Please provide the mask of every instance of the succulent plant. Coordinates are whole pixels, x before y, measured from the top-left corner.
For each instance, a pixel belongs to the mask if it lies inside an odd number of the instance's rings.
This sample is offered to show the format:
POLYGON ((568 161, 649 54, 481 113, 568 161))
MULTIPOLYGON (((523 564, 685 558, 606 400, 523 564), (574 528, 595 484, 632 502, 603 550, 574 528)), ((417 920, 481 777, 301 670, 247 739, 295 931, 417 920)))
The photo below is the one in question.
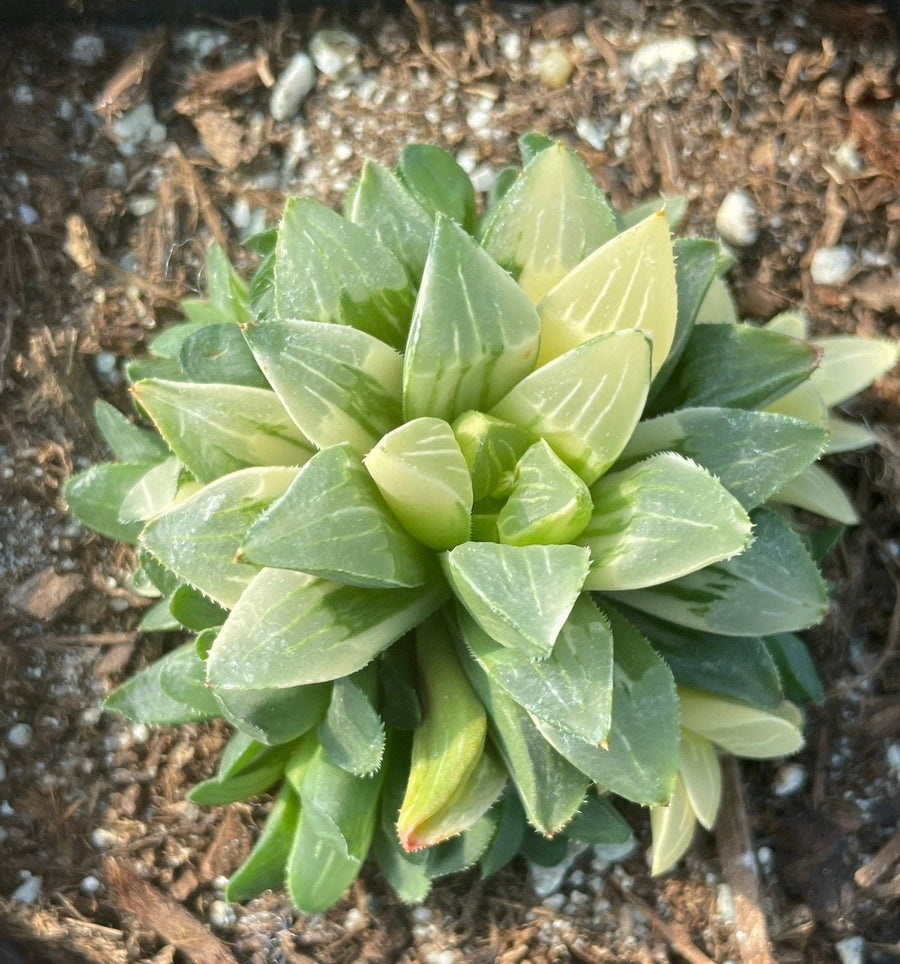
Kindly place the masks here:
POLYGON ((678 205, 651 204, 616 215, 576 154, 533 134, 523 139, 524 170, 502 172, 480 218, 471 182, 450 156, 436 147, 409 145, 395 171, 367 161, 341 215, 309 199, 289 198, 280 225, 253 240, 260 264, 247 283, 215 244, 208 253, 205 298, 184 301, 185 320, 155 337, 151 355, 128 369, 136 411, 156 433, 100 401, 98 424, 116 459, 71 478, 65 493, 73 514, 99 533, 137 545, 136 590, 158 598, 141 624, 146 631, 187 630, 195 634, 114 691, 106 707, 152 725, 224 717, 234 728, 216 774, 190 793, 199 804, 223 804, 270 790, 277 794, 253 851, 229 882, 228 897, 239 900, 284 883, 298 909, 317 912, 339 899, 370 855, 403 900, 421 900, 434 879, 477 863, 487 875, 521 853, 540 863, 558 861, 571 843, 627 844, 633 832, 613 806, 616 796, 650 808, 655 873, 673 864, 688 847, 696 822, 711 827, 720 804, 720 752, 758 759, 789 754, 802 744, 800 703, 822 696, 810 653, 796 633, 822 619, 828 596, 816 562, 823 534, 802 527, 794 506, 846 525, 857 519, 848 498, 817 461, 823 454, 869 445, 872 434, 831 411, 895 363, 894 343, 850 337, 809 338, 803 316, 787 313, 762 326, 739 323, 722 277, 729 260, 715 241, 670 236, 678 205))

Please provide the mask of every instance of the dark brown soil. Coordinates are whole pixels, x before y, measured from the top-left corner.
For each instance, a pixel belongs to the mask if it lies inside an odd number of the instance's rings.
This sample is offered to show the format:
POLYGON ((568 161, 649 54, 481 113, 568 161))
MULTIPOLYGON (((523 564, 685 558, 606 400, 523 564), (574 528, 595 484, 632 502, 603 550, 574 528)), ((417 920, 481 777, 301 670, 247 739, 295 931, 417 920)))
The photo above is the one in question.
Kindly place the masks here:
MULTIPOLYGON (((292 125, 270 119, 266 86, 319 26, 339 26, 337 15, 319 11, 267 23, 214 24, 209 50, 185 49, 185 32, 45 25, 6 34, 0 41, 0 765, 0 939, 0 960, 75 962, 488 962, 837 961, 860 947, 871 964, 898 959, 898 841, 900 562, 900 372, 885 376, 853 409, 878 429, 883 448, 846 457, 835 466, 863 517, 828 564, 835 598, 825 625, 810 636, 827 685, 826 701, 810 711, 799 790, 778 796, 793 772, 773 764, 743 765, 745 796, 717 837, 698 836, 692 855, 662 879, 649 878, 642 849, 609 866, 589 853, 578 859, 553 895, 539 899, 523 863, 484 883, 470 872, 438 886, 421 909, 401 906, 372 869, 330 914, 304 918, 276 894, 230 910, 221 903, 221 883, 246 853, 267 801, 205 811, 184 800, 186 789, 212 771, 225 731, 217 725, 148 731, 99 712, 100 700, 124 676, 160 653, 164 640, 135 633, 143 601, 127 589, 131 554, 68 521, 59 493, 66 476, 101 452, 89 416, 95 397, 126 407, 120 369, 175 312, 178 297, 197 289, 203 247, 217 237, 239 258, 238 229, 257 208, 275 217, 286 191, 337 202, 366 154, 391 162, 411 139, 440 142, 480 171, 514 159, 516 138, 532 128, 563 137, 579 150, 618 207, 660 190, 689 197, 686 232, 710 234, 723 195, 740 187, 756 201, 761 229, 758 242, 738 251, 732 278, 743 314, 760 319, 790 307, 803 307, 817 331, 900 337, 900 134, 897 39, 892 23, 876 10, 825 3, 732 2, 724 5, 627 0, 546 8, 483 3, 446 9, 409 2, 406 11, 367 10, 344 26, 360 37, 364 84, 347 85, 320 78, 292 125), (694 39, 700 56, 664 83, 629 81, 628 56, 650 40, 676 35, 694 39), (113 138, 111 118, 145 102, 165 127, 161 140, 123 157, 113 138), (855 268, 839 288, 813 284, 809 268, 814 252, 839 244, 852 250, 855 268), (574 72, 558 89, 539 81, 537 63, 553 44, 570 57, 574 72), (104 53, 90 66, 71 57, 73 40, 87 32, 103 39, 104 53), (757 886, 727 856, 746 852, 748 832, 760 866, 757 886), (7 737, 20 722, 32 727, 32 741, 20 748, 7 737), (290 143, 296 126, 306 130, 307 146, 290 143)), ((649 837, 638 810, 629 813, 643 845, 649 837)))

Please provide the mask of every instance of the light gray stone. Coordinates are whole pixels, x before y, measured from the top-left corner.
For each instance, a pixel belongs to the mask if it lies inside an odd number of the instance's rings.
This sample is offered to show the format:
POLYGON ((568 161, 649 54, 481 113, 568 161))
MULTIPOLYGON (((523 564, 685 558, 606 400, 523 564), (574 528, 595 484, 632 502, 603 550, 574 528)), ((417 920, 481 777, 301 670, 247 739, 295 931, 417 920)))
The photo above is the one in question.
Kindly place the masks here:
POLYGON ((739 247, 751 246, 758 238, 758 211, 752 198, 742 190, 733 190, 727 193, 717 211, 715 222, 716 229, 723 239, 729 243, 739 247))
POLYGON ((836 287, 846 282, 855 265, 855 254, 848 246, 820 247, 813 255, 810 265, 810 273, 813 283, 817 285, 836 287))
POLYGON ((629 66, 629 74, 637 83, 645 84, 652 81, 656 81, 664 85, 670 81, 681 66, 694 63, 699 57, 699 51, 694 40, 686 35, 649 42, 638 48, 632 56, 629 66))
POLYGON ((276 121, 285 121, 294 116, 302 102, 315 86, 315 71, 312 60, 306 53, 298 52, 293 56, 279 76, 273 88, 269 107, 270 113, 276 121))

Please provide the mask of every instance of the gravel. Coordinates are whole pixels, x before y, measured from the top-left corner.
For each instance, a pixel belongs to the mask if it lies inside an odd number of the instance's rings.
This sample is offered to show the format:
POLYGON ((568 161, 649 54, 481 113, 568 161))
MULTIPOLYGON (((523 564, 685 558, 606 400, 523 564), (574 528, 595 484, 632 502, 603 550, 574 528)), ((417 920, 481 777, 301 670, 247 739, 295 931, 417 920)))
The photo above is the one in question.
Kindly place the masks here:
POLYGON ((316 81, 314 64, 311 58, 303 51, 294 54, 278 78, 272 91, 269 106, 270 115, 277 121, 286 121, 295 115, 305 97, 314 89, 316 81))
POLYGON ((855 266, 855 255, 852 249, 846 246, 820 248, 814 253, 810 266, 810 275, 814 284, 833 287, 842 285, 849 277, 855 266))
POLYGON ((655 82, 664 85, 671 81, 680 67, 695 63, 699 57, 699 49, 692 38, 683 36, 649 42, 639 47, 634 53, 629 64, 629 75, 640 84, 655 82))
POLYGON ((726 194, 718 209, 715 220, 716 230, 725 241, 738 247, 745 247, 754 244, 758 238, 758 212, 755 202, 747 193, 741 190, 733 190, 726 194))

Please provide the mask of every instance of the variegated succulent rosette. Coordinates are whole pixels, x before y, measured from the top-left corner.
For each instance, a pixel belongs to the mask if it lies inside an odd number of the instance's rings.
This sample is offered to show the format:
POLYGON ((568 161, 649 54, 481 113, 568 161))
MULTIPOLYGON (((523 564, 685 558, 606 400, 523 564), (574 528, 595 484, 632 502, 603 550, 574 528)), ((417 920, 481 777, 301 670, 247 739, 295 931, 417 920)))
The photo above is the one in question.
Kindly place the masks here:
POLYGON ((810 655, 796 632, 820 621, 828 603, 816 556, 834 528, 800 529, 794 506, 843 526, 857 521, 854 507, 818 459, 873 443, 870 431, 831 411, 895 364, 896 344, 853 337, 810 338, 802 315, 784 314, 761 326, 739 322, 722 276, 731 263, 716 241, 670 236, 683 205, 651 203, 619 217, 574 152, 535 134, 523 139, 524 169, 503 171, 480 219, 471 182, 450 156, 434 146, 409 146, 395 171, 367 161, 341 215, 311 200, 290 198, 278 227, 253 239, 260 263, 248 284, 215 245, 209 250, 205 298, 184 301, 185 320, 155 337, 151 356, 129 366, 134 402, 156 433, 98 402, 98 424, 116 458, 71 478, 65 493, 73 513, 95 531, 137 545, 136 590, 159 599, 142 621, 145 631, 188 630, 196 634, 117 689, 106 706, 150 725, 224 717, 234 728, 216 775, 191 791, 198 804, 222 804, 271 790, 275 801, 250 857, 231 879, 227 896, 240 900, 285 883, 297 908, 317 912, 339 899, 370 855, 405 901, 423 899, 433 880, 476 863, 488 875, 520 853, 549 864, 580 844, 627 845, 633 832, 613 806, 617 796, 650 808, 655 873, 672 865, 688 847, 697 822, 712 827, 720 802, 720 753, 761 759, 789 754, 802 746, 800 703, 822 696, 810 655))

